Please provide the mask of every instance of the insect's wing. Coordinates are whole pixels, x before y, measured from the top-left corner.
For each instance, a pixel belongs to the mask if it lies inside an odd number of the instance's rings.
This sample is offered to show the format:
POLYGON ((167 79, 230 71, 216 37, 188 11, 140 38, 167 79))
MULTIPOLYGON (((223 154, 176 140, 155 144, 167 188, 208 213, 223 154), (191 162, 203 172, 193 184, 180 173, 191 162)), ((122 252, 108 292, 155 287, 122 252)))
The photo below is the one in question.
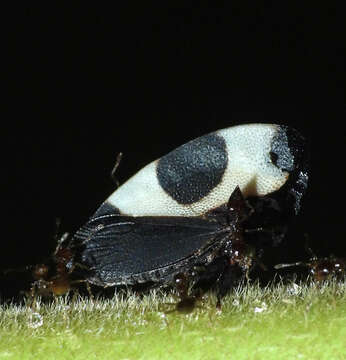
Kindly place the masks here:
POLYGON ((75 253, 75 262, 83 268, 89 269, 87 280, 98 285, 107 286, 164 280, 181 268, 192 264, 198 258, 200 262, 207 254, 210 247, 218 241, 225 237, 225 229, 215 220, 196 217, 130 217, 118 215, 95 217, 76 233, 71 244, 75 253))

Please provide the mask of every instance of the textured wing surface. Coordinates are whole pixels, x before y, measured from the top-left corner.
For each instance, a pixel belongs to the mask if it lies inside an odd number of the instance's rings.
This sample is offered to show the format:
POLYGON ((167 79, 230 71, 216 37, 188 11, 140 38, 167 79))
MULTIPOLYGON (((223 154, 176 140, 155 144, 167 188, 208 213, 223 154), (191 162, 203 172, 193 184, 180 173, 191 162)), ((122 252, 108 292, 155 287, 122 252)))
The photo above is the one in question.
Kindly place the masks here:
POLYGON ((194 217, 190 218, 180 217, 131 217, 116 215, 114 216, 103 216, 94 218, 76 233, 73 243, 76 255, 76 261, 90 269, 100 277, 114 283, 120 279, 166 267, 194 256, 205 250, 222 236, 222 226, 216 221, 194 217))

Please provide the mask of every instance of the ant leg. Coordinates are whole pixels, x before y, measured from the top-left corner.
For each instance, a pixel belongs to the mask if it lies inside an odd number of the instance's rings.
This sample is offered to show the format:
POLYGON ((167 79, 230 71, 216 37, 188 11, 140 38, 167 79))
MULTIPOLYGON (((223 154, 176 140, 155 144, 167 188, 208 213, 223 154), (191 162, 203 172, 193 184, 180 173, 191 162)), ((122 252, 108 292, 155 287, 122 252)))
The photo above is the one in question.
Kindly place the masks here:
MULTIPOLYGON (((86 280, 75 280, 71 282, 71 286, 73 284, 78 284, 82 283, 85 284, 86 289, 88 293, 90 299, 93 300, 94 300, 94 295, 92 293, 90 285, 88 281, 86 280)), ((78 292, 77 288, 76 290, 75 288, 76 292, 78 292)))
POLYGON ((50 282, 42 279, 40 279, 33 282, 28 293, 27 292, 27 297, 30 299, 29 306, 32 310, 36 310, 38 307, 38 297, 41 296, 48 296, 50 293, 50 282))
POLYGON ((85 281, 86 288, 88 293, 91 300, 94 300, 94 295, 93 295, 91 290, 90 283, 87 281, 85 281))
POLYGON ((221 310, 221 302, 222 298, 239 284, 243 279, 245 275, 243 270, 237 265, 230 265, 224 269, 217 281, 217 303, 216 307, 220 310, 221 310))
POLYGON ((63 233, 60 237, 59 235, 61 224, 61 220, 60 218, 56 218, 55 221, 56 225, 55 226, 54 238, 56 243, 56 247, 54 253, 52 254, 56 255, 58 251, 62 246, 63 243, 68 239, 69 235, 69 233, 67 232, 63 233))
POLYGON ((244 230, 244 234, 248 235, 259 234, 263 234, 264 238, 262 239, 266 239, 266 242, 271 242, 272 246, 276 246, 282 242, 286 235, 287 231, 287 226, 283 224, 279 224, 281 225, 260 227, 250 228, 245 228, 244 230))
POLYGON ((272 226, 266 227, 258 226, 260 227, 250 228, 246 228, 244 229, 244 233, 250 234, 259 233, 265 233, 278 236, 276 233, 280 234, 278 235, 285 234, 287 230, 285 226, 272 226))
POLYGON ((61 237, 57 240, 57 244, 54 252, 53 255, 56 255, 61 248, 62 248, 62 244, 68 239, 69 235, 69 234, 70 233, 66 232, 64 233, 63 233, 61 237))

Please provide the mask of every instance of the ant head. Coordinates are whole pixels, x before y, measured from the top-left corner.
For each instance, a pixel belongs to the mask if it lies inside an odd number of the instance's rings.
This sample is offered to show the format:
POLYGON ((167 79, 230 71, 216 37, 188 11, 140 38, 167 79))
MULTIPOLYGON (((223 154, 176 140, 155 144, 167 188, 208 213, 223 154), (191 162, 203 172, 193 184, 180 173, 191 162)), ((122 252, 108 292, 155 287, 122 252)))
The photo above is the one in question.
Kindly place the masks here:
POLYGON ((34 266, 32 272, 32 276, 34 280, 46 280, 48 277, 49 270, 49 266, 45 264, 38 264, 34 266))

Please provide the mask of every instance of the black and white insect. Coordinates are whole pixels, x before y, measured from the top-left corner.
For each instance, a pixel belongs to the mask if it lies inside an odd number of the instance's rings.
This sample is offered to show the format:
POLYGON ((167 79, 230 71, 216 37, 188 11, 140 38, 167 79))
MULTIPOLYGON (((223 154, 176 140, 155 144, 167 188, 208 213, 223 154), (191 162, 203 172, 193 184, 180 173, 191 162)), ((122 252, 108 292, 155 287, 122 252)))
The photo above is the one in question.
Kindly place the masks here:
POLYGON ((298 213, 308 180, 308 158, 305 140, 297 131, 286 126, 271 124, 247 124, 219 130, 191 141, 146 166, 121 186, 104 202, 90 219, 72 238, 67 247, 73 256, 69 266, 78 269, 81 278, 91 284, 103 287, 118 286, 157 286, 173 284, 176 277, 183 273, 196 287, 216 286, 220 298, 250 271, 263 242, 280 242, 281 236, 275 229, 282 228, 289 217, 298 213), (262 233, 259 239, 252 234, 262 233))
POLYGON ((103 288, 115 286, 130 286, 136 289, 144 289, 156 286, 175 286, 181 299, 177 306, 178 311, 191 311, 204 290, 215 287, 219 300, 250 272, 265 246, 279 244, 283 236, 288 219, 298 213, 308 180, 308 154, 305 140, 297 131, 286 126, 271 124, 247 124, 219 130, 191 141, 146 166, 116 190, 71 238, 63 235, 48 263, 30 267, 34 281, 30 291, 42 296, 65 294, 78 283, 92 284, 103 288))

